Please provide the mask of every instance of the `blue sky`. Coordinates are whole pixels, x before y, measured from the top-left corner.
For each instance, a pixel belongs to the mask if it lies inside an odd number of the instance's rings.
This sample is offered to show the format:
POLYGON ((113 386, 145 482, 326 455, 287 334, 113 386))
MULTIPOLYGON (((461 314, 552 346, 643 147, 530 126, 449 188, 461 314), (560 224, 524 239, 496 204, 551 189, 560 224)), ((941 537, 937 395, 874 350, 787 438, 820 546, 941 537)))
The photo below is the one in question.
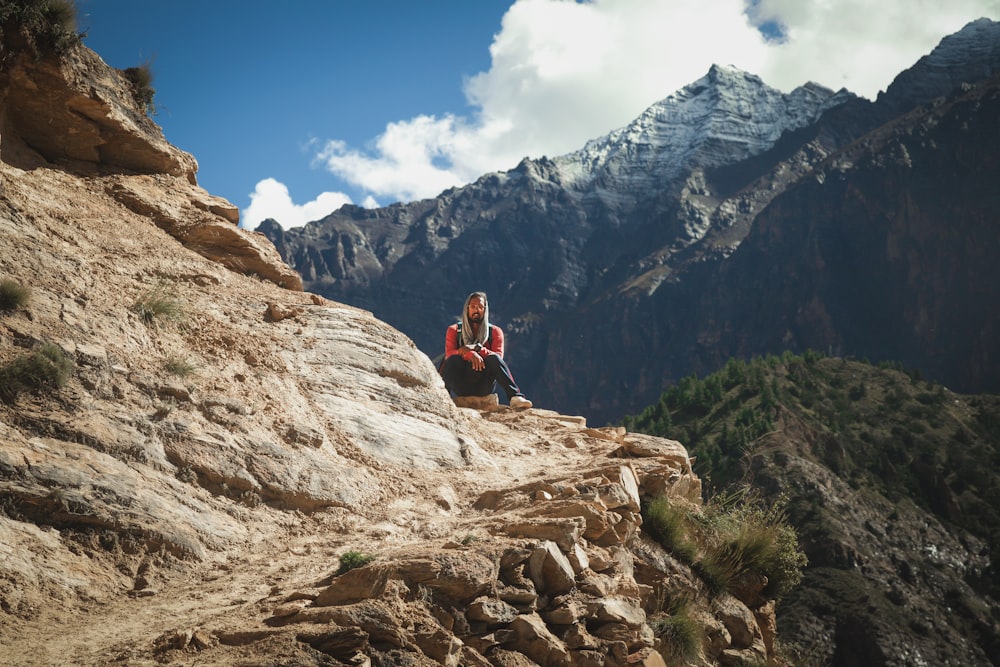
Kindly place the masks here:
POLYGON ((761 76, 766 83, 786 92, 809 80, 871 98, 942 39, 978 17, 1000 18, 1000 0, 831 0, 811 3, 800 0, 386 0, 240 0, 77 0, 80 29, 86 32, 85 43, 111 65, 121 68, 152 62, 158 112, 155 118, 169 141, 198 158, 200 186, 240 207, 243 225, 251 229, 267 216, 290 228, 320 218, 346 202, 370 206, 434 196, 447 187, 468 183, 486 172, 513 168, 521 158, 564 154, 629 122, 651 104, 702 76, 713 63, 736 66, 761 76))

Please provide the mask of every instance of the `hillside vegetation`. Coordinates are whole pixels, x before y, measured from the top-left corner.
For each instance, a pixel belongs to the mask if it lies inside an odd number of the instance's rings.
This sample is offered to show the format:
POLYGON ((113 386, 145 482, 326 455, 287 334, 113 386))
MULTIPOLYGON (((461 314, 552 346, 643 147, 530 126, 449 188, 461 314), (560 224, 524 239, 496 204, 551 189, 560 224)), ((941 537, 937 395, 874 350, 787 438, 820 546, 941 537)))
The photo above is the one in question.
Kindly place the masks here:
MULTIPOLYGON (((995 564, 1000 553, 1000 397, 992 395, 961 396, 894 365, 827 357, 812 352, 731 361, 721 370, 703 378, 687 377, 668 389, 655 404, 624 420, 627 429, 677 439, 687 444, 709 495, 745 484, 765 494, 787 495, 787 512, 810 562, 802 585, 790 595, 778 622, 801 642, 822 642, 818 632, 807 632, 803 615, 835 615, 827 630, 844 640, 840 633, 869 633, 860 628, 845 629, 850 614, 875 617, 925 636, 932 626, 927 618, 938 619, 989 653, 996 650, 998 573, 995 564), (943 558, 945 539, 954 539, 971 555, 943 558), (926 610, 912 600, 925 595, 926 610)), ((815 664, 847 664, 854 659, 877 659, 849 641, 837 641, 841 655, 827 655, 815 664)))
POLYGON ((77 8, 73 0, 8 0, 0 4, 0 54, 21 51, 31 51, 35 56, 54 53, 61 54, 80 41, 80 36, 77 32, 77 8))

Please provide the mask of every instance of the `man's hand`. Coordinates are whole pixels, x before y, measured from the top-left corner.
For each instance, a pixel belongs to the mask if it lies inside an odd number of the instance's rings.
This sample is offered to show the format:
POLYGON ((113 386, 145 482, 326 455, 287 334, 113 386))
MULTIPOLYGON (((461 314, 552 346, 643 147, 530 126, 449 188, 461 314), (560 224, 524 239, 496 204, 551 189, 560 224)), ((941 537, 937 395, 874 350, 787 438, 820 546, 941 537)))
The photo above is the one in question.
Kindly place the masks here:
POLYGON ((471 354, 469 358, 469 362, 474 370, 481 371, 485 369, 485 362, 483 358, 480 354, 480 350, 483 349, 480 344, 465 346, 470 350, 471 354))

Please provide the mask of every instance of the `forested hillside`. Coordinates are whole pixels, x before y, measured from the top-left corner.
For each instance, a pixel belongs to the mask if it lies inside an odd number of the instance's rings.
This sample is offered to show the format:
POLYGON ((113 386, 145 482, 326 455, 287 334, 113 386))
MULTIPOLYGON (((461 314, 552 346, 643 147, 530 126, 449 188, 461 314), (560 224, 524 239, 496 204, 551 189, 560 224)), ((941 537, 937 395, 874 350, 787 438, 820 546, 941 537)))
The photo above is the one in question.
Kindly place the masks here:
POLYGON ((997 560, 1000 553, 1000 396, 962 396, 893 365, 826 357, 811 353, 729 361, 723 370, 700 379, 691 375, 663 393, 658 403, 625 420, 628 429, 675 438, 687 444, 710 493, 720 493, 733 485, 748 484, 770 495, 787 495, 787 510, 810 562, 803 583, 789 594, 778 615, 785 639, 794 643, 804 660, 830 660, 832 665, 892 663, 908 643, 933 665, 955 656, 947 645, 951 633, 976 653, 997 655, 997 560))

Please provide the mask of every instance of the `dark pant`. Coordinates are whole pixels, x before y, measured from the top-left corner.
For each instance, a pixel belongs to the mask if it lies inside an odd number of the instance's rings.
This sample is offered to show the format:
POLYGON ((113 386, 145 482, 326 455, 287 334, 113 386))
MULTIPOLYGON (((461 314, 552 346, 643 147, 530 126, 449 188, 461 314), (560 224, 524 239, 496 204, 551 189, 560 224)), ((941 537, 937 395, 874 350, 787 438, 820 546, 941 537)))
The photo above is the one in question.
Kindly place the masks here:
POLYGON ((485 368, 481 371, 474 370, 469 362, 465 361, 461 356, 456 354, 445 360, 441 373, 443 379, 448 390, 457 396, 485 396, 493 392, 495 385, 499 385, 509 399, 513 396, 521 394, 505 361, 498 355, 490 355, 484 358, 485 368))

